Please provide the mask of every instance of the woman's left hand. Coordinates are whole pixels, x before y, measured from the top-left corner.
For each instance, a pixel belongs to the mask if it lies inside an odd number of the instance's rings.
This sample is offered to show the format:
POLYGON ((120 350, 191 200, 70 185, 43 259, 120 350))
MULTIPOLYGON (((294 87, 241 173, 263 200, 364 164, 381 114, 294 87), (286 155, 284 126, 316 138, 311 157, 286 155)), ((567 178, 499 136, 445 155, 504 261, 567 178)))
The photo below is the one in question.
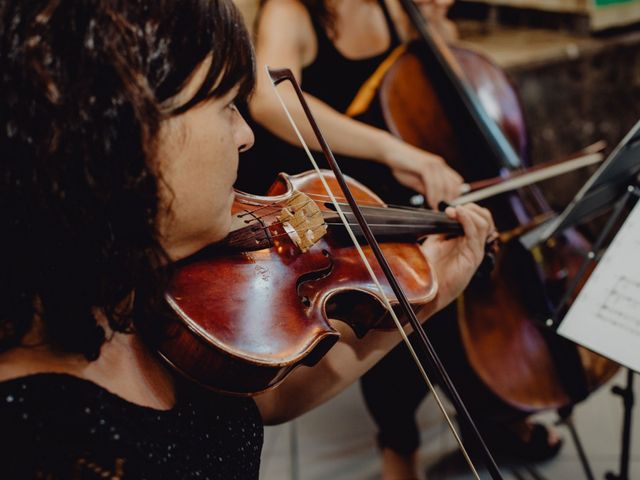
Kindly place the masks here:
POLYGON ((485 256, 485 246, 497 236, 495 225, 491 213, 486 209, 474 204, 447 208, 445 213, 451 218, 459 221, 464 230, 465 235, 448 240, 443 236, 431 236, 422 244, 421 248, 436 273, 439 287, 437 309, 442 308, 451 302, 464 290, 485 256))

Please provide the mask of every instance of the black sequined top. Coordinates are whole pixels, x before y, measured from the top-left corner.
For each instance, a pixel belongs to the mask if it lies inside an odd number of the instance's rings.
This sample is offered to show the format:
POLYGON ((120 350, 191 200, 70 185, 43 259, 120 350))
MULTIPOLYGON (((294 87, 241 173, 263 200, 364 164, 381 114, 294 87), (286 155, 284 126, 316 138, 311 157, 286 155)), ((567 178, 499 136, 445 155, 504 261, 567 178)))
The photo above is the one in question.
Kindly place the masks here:
POLYGON ((34 478, 53 479, 257 479, 263 438, 263 425, 254 401, 247 398, 230 398, 216 395, 191 386, 180 387, 176 406, 167 412, 133 404, 89 381, 65 374, 37 374, 0 383, 0 477, 10 479, 34 478))

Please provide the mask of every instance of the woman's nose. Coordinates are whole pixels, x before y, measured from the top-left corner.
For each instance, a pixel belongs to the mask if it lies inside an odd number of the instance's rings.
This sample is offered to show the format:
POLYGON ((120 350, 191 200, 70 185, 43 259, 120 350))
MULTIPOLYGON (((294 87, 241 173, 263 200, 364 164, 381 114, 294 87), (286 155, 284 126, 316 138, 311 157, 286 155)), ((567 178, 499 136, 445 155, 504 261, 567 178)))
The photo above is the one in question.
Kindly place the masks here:
POLYGON ((236 138, 239 152, 243 152, 248 150, 253 146, 255 139, 254 134, 252 130, 242 115, 238 112, 239 122, 236 138))

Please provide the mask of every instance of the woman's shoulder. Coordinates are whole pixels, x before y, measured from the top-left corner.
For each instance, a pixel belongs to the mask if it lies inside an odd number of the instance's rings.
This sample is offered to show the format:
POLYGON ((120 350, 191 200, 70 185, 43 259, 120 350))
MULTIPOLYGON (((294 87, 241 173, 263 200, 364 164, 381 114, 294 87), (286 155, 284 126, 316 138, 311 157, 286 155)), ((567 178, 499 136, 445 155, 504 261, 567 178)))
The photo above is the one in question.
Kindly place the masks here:
POLYGON ((311 13, 300 0, 267 0, 260 10, 256 34, 257 46, 259 61, 261 54, 267 55, 266 61, 278 63, 281 59, 285 65, 297 60, 302 65, 308 64, 314 58, 317 47, 316 31, 311 13), (288 52, 292 57, 287 56, 288 52))
POLYGON ((303 16, 310 19, 310 15, 308 10, 304 3, 300 0, 266 0, 261 8, 261 12, 270 11, 275 11, 282 15, 303 16))
POLYGON ((263 5, 260 10, 258 26, 258 35, 273 34, 274 32, 287 31, 291 34, 296 34, 296 36, 303 40, 308 36, 313 33, 313 19, 307 7, 299 0, 267 0, 263 5), (288 27, 283 29, 283 24, 288 27))

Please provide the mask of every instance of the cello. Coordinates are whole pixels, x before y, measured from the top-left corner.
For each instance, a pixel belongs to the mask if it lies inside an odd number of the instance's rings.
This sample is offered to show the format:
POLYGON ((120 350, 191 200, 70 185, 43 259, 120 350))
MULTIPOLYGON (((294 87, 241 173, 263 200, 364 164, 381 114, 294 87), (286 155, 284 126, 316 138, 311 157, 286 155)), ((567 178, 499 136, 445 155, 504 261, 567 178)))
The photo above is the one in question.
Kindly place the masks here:
MULTIPOLYGON (((508 412, 499 410, 491 401, 477 407, 488 416, 501 417, 519 412, 524 415, 547 409, 557 409, 575 404, 612 377, 618 369, 617 364, 560 338, 537 321, 547 318, 555 301, 559 301, 568 279, 577 271, 585 252, 589 251, 589 242, 573 229, 533 251, 526 250, 518 241, 519 234, 547 219, 553 212, 539 189, 530 187, 486 200, 482 204, 493 212, 499 231, 513 232, 512 238, 503 246, 491 276, 477 279, 458 302, 458 324, 467 357, 474 371, 488 389, 508 406, 508 412)), ((427 23, 412 0, 401 0, 402 5, 419 34, 419 38, 402 49, 373 78, 376 93, 375 100, 367 98, 371 85, 355 98, 349 113, 371 123, 384 126, 391 132, 417 147, 440 155, 469 181, 498 176, 526 165, 527 155, 526 133, 523 116, 517 97, 505 74, 483 56, 471 51, 446 45, 427 23)), ((361 180, 388 201, 406 204, 416 193, 390 181, 382 165, 357 175, 361 180)))

